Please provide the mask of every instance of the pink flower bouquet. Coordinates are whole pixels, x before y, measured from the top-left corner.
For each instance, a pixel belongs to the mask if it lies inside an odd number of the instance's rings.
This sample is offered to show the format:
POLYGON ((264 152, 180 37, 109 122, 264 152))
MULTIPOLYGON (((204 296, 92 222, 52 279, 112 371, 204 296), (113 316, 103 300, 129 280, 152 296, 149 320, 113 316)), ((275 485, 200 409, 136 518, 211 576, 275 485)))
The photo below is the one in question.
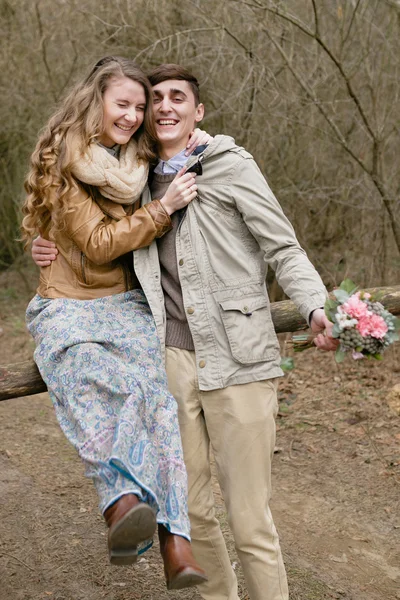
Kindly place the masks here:
MULTIPOLYGON (((347 352, 351 352, 354 359, 369 358, 382 359, 382 354, 390 344, 399 339, 400 320, 393 315, 379 302, 377 297, 363 291, 358 291, 354 283, 348 279, 343 281, 339 288, 333 291, 334 299, 328 299, 325 304, 325 312, 328 318, 333 324, 332 336, 340 340, 340 345, 336 351, 335 358, 337 362, 341 362, 345 357, 347 352)), ((293 345, 295 353, 312 346, 305 340, 306 336, 293 336, 293 345)))

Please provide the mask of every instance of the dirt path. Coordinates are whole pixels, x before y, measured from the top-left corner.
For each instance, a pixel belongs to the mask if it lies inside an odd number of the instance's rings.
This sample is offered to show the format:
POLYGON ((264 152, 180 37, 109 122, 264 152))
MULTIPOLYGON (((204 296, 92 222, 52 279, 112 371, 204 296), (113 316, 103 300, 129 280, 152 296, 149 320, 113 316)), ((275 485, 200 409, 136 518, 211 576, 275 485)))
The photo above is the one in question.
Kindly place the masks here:
MULTIPOLYGON (((331 357, 310 351, 296 358, 297 369, 281 381, 277 445, 274 467, 274 493, 272 506, 288 569, 292 600, 319 600, 334 598, 349 600, 394 600, 400 598, 400 520, 399 503, 400 481, 400 418, 388 404, 389 399, 396 401, 395 385, 400 383, 400 350, 399 346, 387 354, 383 363, 359 362, 336 366, 331 357)), ((173 597, 165 589, 161 563, 156 547, 146 554, 134 568, 112 568, 107 561, 105 527, 97 510, 97 500, 90 482, 84 478, 81 464, 59 431, 47 393, 33 397, 3 402, 0 406, 0 600, 161 600, 173 597)), ((18 278, 3 275, 0 297, 0 364, 30 357, 32 345, 24 329, 23 318, 25 303, 18 278)), ((247 596, 228 528, 222 500, 216 483, 215 491, 221 523, 226 534, 234 566, 239 576, 241 599, 246 600, 247 596)), ((176 592, 174 597, 193 600, 200 598, 196 591, 176 592)))
POLYGON ((400 419, 387 405, 388 395, 400 378, 400 364, 394 352, 386 356, 384 363, 351 363, 337 367, 332 358, 312 352, 311 356, 302 355, 295 372, 281 384, 281 413, 278 443, 282 450, 276 457, 274 509, 284 548, 295 565, 303 565, 332 587, 338 597, 373 600, 400 598, 400 521, 399 502, 400 480, 400 419))

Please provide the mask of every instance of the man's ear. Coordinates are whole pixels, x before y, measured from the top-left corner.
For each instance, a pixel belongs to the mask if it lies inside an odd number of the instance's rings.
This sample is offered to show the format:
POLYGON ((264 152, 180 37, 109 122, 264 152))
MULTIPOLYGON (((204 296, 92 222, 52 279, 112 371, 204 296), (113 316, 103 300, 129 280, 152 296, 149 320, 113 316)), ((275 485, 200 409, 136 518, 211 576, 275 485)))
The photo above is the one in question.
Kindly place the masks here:
POLYGON ((196 108, 196 111, 195 122, 198 123, 202 121, 204 117, 204 104, 200 103, 199 104, 196 108))

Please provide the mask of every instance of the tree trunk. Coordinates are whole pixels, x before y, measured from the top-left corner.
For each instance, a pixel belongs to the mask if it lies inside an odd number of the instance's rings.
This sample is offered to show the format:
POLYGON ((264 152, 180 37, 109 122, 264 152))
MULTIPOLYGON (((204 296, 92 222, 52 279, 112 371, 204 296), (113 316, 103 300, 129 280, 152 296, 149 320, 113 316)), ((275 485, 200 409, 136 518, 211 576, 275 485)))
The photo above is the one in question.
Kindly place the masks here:
MULTIPOLYGON (((31 395, 46 391, 47 389, 33 360, 29 360, 23 362, 0 366, 0 401, 20 397, 31 395)), ((307 329, 307 324, 298 312, 293 302, 289 301, 282 301, 271 304, 271 309, 272 319, 277 333, 292 332, 300 330, 307 329)), ((371 293, 375 293, 379 291, 383 293, 381 300, 382 304, 393 314, 400 315, 400 286, 377 288, 371 288, 367 290, 371 293)))

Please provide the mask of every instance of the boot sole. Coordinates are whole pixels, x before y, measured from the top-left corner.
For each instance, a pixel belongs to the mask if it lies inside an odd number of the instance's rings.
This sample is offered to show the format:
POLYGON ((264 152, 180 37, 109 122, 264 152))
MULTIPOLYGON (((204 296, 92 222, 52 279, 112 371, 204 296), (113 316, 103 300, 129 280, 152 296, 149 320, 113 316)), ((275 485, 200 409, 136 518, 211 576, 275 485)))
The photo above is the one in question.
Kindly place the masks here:
POLYGON ((137 560, 137 545, 141 542, 152 538, 156 530, 157 525, 154 511, 146 503, 141 503, 127 512, 110 530, 108 541, 110 563, 114 565, 127 565, 134 564, 137 560))
POLYGON ((167 590, 177 590, 195 586, 203 583, 209 580, 206 576, 199 573, 195 570, 188 567, 179 573, 169 581, 167 581, 167 590))

